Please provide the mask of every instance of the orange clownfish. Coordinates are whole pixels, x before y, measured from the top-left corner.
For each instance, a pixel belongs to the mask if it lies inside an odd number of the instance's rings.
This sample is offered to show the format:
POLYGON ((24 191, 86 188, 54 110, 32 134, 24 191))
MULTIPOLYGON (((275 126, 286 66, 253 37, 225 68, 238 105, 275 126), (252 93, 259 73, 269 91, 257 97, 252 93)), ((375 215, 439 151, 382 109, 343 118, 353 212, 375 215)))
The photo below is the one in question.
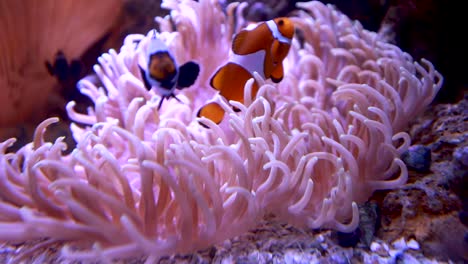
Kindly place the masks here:
POLYGON ((166 44, 157 37, 155 30, 153 35, 149 41, 147 51, 148 59, 147 70, 145 70, 140 66, 141 75, 145 86, 149 91, 153 86, 161 96, 161 99, 158 106, 158 110, 160 110, 163 100, 172 97, 179 101, 181 101, 174 95, 174 90, 186 88, 194 84, 198 76, 200 69, 198 64, 192 61, 186 63, 179 67, 178 66, 174 57, 170 52, 166 44))
MULTIPOLYGON (((210 85, 215 89, 219 91, 222 96, 228 100, 234 100, 243 103, 244 87, 247 81, 253 77, 253 73, 256 72, 265 79, 270 79, 276 83, 280 82, 283 78, 284 71, 282 62, 288 54, 294 33, 294 26, 292 21, 285 17, 281 17, 261 23, 251 30, 244 29, 235 36, 232 43, 232 53, 227 63, 219 69, 211 78, 210 85)), ((201 108, 196 116, 201 117, 205 117, 218 124, 222 121, 224 114, 223 108, 217 102, 211 102, 201 108)), ((252 96, 255 97, 259 87, 255 81, 252 88, 252 96)))

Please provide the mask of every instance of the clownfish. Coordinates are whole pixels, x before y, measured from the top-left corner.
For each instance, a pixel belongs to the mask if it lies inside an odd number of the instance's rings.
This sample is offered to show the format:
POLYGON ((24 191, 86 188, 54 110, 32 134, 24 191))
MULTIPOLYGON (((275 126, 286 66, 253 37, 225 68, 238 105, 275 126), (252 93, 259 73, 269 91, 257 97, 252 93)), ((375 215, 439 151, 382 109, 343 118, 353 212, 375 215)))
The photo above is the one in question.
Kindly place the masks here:
MULTIPOLYGON (((287 55, 289 51, 295 29, 292 21, 285 17, 282 17, 260 23, 254 29, 244 29, 234 36, 232 44, 232 52, 228 62, 217 70, 210 80, 210 84, 214 89, 218 90, 221 95, 228 100, 234 100, 243 103, 244 87, 247 81, 253 77, 253 73, 256 72, 264 79, 270 79, 276 83, 280 82, 283 78, 284 71, 282 62, 287 55)), ((216 102, 211 102, 202 107, 198 112, 197 117, 205 117, 218 124, 223 120, 225 110, 216 102)), ((252 97, 255 97, 259 88, 257 82, 254 82, 252 88, 252 97)))
POLYGON ((62 83, 68 80, 68 79, 75 80, 79 79, 80 75, 82 71, 82 65, 80 61, 76 59, 69 61, 66 57, 63 51, 59 50, 56 54, 53 62, 46 61, 45 64, 48 71, 51 76, 56 76, 57 80, 62 83))
POLYGON ((139 64, 141 75, 145 86, 149 91, 153 86, 161 96, 161 100, 159 101, 158 110, 160 109, 164 100, 172 97, 179 101, 180 101, 174 94, 175 89, 181 89, 186 88, 194 84, 198 76, 200 69, 198 64, 192 61, 186 63, 179 67, 174 57, 169 50, 166 44, 156 36, 156 30, 149 41, 147 51, 148 61, 147 70, 143 69, 139 64))

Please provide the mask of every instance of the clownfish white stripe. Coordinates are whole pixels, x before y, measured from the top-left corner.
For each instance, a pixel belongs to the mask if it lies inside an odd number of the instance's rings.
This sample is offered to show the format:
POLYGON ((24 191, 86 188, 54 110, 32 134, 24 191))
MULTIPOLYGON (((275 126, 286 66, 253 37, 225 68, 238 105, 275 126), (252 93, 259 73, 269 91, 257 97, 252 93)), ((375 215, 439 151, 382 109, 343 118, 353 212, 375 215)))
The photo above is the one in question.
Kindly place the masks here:
MULTIPOLYGON (((169 49, 167 45, 163 41, 159 39, 157 35, 156 30, 153 30, 153 35, 152 35, 148 44, 147 53, 149 54, 153 54, 159 52, 165 52, 169 51, 169 49)), ((174 56, 170 55, 171 58, 174 58, 172 57, 174 56)))
POLYGON ((233 53, 232 54, 230 58, 230 61, 240 66, 246 70, 251 73, 256 72, 264 79, 266 79, 266 77, 264 73, 264 62, 266 54, 265 50, 260 50, 258 51, 250 54, 244 55, 240 55, 233 53))
POLYGON ((270 20, 266 22, 266 23, 268 27, 272 33, 273 37, 279 41, 280 42, 288 44, 291 44, 292 40, 291 39, 284 36, 278 29, 278 27, 274 20, 270 20))

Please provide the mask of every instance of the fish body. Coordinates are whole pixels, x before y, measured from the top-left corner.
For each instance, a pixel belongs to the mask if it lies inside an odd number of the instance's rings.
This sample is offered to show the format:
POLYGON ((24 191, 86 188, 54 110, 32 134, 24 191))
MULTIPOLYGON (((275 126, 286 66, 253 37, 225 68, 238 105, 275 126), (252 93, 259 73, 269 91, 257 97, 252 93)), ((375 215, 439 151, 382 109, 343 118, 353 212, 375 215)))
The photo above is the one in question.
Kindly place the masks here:
MULTIPOLYGON (((287 55, 289 51, 294 31, 294 26, 291 20, 285 17, 282 17, 260 23, 254 29, 245 29, 236 34, 232 43, 232 52, 228 62, 217 70, 210 80, 210 84, 214 89, 218 90, 221 95, 228 100, 234 100, 244 103, 244 87, 247 81, 253 77, 255 71, 264 79, 270 79, 276 83, 280 82, 283 78, 284 71, 282 62, 287 55)), ((198 117, 206 117, 218 124, 221 122, 224 116, 224 111, 217 103, 213 102, 202 107, 197 114, 198 117)), ((252 97, 255 97, 259 87, 255 81, 252 87, 252 97)))
POLYGON ((181 89, 186 88, 194 84, 198 76, 200 69, 198 64, 192 61, 186 63, 179 67, 174 57, 165 43, 156 36, 156 31, 154 33, 149 41, 147 49, 147 61, 148 61, 146 70, 140 66, 141 75, 145 86, 148 90, 155 88, 157 93, 161 95, 161 99, 158 106, 158 110, 160 110, 163 100, 172 97, 179 101, 179 99, 174 95, 175 89, 181 89))
POLYGON ((53 62, 46 61, 45 64, 48 71, 51 76, 56 76, 57 80, 63 83, 70 79, 75 80, 79 79, 80 75, 82 71, 82 65, 80 61, 76 59, 72 60, 69 62, 66 57, 63 51, 59 50, 56 54, 53 62))

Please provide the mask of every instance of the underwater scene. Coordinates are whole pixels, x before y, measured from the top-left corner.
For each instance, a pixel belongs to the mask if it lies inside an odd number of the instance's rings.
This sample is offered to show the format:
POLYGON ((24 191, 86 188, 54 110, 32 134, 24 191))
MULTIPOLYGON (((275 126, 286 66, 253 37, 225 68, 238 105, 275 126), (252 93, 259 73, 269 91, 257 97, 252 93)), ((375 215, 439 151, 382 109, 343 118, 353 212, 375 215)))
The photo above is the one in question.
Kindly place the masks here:
POLYGON ((328 1, 134 0, 1 0, 0 5, 0 169, 0 263, 406 263, 468 263, 468 80, 463 65, 468 59, 466 48, 459 36, 448 32, 463 22, 462 8, 436 0, 332 0, 328 1))

